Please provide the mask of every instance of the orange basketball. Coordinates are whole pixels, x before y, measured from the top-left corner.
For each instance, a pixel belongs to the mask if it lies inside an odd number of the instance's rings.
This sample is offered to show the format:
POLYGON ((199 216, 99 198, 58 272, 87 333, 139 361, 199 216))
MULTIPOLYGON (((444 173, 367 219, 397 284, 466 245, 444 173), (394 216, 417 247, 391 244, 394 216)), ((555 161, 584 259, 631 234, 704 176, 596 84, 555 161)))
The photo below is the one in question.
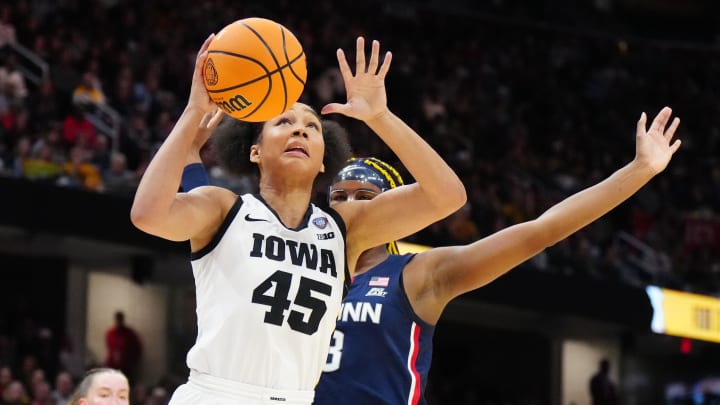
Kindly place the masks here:
POLYGON ((286 111, 298 100, 304 88, 307 74, 306 59, 302 46, 294 35, 288 29, 274 21, 261 18, 247 18, 233 22, 222 29, 215 37, 209 46, 209 52, 204 64, 204 78, 205 86, 212 100, 226 113, 239 120, 255 122, 266 121, 286 111))

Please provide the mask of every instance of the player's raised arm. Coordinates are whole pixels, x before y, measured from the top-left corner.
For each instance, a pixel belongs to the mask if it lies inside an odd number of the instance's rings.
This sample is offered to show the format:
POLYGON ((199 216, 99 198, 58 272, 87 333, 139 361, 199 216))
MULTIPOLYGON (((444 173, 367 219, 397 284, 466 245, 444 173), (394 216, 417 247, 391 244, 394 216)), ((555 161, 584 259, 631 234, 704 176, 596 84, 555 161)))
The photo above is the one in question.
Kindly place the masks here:
POLYGON ((454 212, 466 202, 465 188, 459 178, 436 151, 411 128, 388 109, 385 86, 385 79, 390 67, 392 54, 388 51, 380 64, 380 43, 373 40, 369 60, 366 61, 364 38, 359 37, 356 44, 355 74, 351 69, 342 50, 337 51, 339 66, 346 86, 347 100, 346 104, 330 103, 322 109, 322 114, 338 113, 364 121, 390 148, 402 162, 416 182, 412 184, 384 193, 366 204, 362 204, 356 212, 351 209, 339 208, 348 221, 354 224, 356 216, 362 218, 361 224, 352 227, 354 231, 348 235, 349 240, 359 240, 357 246, 363 250, 388 241, 405 237, 454 212), (400 211, 406 213, 411 211, 412 215, 402 215, 400 211))
POLYGON ((415 307, 424 319, 431 322, 437 319, 447 302, 460 294, 483 286, 545 249, 555 244, 604 215, 633 195, 656 175, 663 171, 680 145, 680 140, 672 140, 679 123, 678 117, 671 120, 672 110, 666 106, 654 119, 650 127, 646 129, 646 116, 644 112, 637 124, 635 158, 603 181, 569 197, 549 209, 536 219, 512 226, 469 245, 433 249, 420 255, 409 264, 407 286, 414 286, 419 291, 432 291, 432 294, 417 294, 429 298, 415 307), (428 269, 423 275, 421 269, 428 269))
POLYGON ((216 106, 209 98, 202 81, 202 63, 207 55, 207 49, 213 38, 213 34, 206 39, 198 53, 188 103, 173 129, 148 166, 139 184, 131 211, 131 220, 135 226, 147 233, 167 239, 180 241, 190 239, 206 226, 208 221, 221 219, 219 207, 206 198, 196 198, 178 194, 181 175, 187 159, 199 136, 206 137, 207 133, 201 130, 202 126, 214 125, 221 116, 216 106), (198 220, 187 221, 191 217, 198 220))

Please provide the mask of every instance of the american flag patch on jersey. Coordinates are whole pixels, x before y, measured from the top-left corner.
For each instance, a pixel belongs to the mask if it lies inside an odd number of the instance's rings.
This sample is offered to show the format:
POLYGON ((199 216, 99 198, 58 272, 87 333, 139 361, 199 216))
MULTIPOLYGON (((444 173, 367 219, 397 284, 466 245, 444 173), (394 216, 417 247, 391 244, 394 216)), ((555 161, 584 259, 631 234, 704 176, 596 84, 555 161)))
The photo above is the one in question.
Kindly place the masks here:
POLYGON ((383 287, 387 287, 389 283, 389 277, 381 277, 373 276, 370 280, 368 285, 371 286, 383 287))

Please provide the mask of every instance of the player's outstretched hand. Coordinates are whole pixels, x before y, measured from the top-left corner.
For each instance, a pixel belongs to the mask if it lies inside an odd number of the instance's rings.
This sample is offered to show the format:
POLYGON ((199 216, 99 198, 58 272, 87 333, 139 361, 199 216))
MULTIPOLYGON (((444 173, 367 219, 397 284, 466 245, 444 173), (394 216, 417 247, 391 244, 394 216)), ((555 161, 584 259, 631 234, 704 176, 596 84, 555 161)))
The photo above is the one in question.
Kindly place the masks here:
POLYGON ((379 64, 380 58, 380 44, 377 40, 373 40, 369 61, 366 62, 365 41, 363 37, 358 37, 356 43, 356 67, 354 75, 341 48, 337 50, 337 57, 340 69, 345 85, 347 96, 346 104, 331 103, 323 107, 321 111, 323 114, 338 113, 364 121, 372 120, 387 111, 387 99, 384 81, 390 67, 392 56, 391 52, 386 52, 382 64, 379 64))
POLYGON ((668 123, 672 115, 672 109, 668 107, 664 107, 653 120, 648 130, 646 126, 647 116, 643 111, 637 124, 636 137, 636 161, 648 166, 656 173, 662 172, 667 166, 674 153, 679 149, 681 143, 680 139, 672 140, 680 122, 679 118, 675 116, 668 128, 668 123))

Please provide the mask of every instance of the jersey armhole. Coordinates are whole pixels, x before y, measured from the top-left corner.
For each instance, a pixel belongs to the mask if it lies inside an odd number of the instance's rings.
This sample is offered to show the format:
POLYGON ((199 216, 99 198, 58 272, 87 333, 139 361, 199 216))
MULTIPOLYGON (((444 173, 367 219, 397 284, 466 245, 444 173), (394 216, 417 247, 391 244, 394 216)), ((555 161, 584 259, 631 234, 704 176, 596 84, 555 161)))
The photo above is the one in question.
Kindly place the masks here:
POLYGON ((402 256, 409 256, 403 265, 403 269, 399 272, 398 279, 398 284, 402 292, 403 300, 415 321, 423 327, 426 328, 433 328, 436 326, 428 323, 418 316, 408 296, 404 286, 404 270, 408 263, 416 257, 416 253, 409 253, 402 256))
POLYGON ((209 243, 204 247, 195 252, 191 252, 190 259, 192 261, 199 259, 203 257, 215 248, 224 235, 240 209, 243 203, 242 196, 238 196, 236 201, 229 211, 218 230, 209 243))
POLYGON ((344 265, 344 277, 342 299, 344 299, 348 294, 351 282, 351 276, 349 270, 347 256, 347 234, 346 225, 341 215, 337 211, 330 207, 325 210, 335 221, 339 227, 342 234, 343 242, 343 247, 345 256, 344 265))

